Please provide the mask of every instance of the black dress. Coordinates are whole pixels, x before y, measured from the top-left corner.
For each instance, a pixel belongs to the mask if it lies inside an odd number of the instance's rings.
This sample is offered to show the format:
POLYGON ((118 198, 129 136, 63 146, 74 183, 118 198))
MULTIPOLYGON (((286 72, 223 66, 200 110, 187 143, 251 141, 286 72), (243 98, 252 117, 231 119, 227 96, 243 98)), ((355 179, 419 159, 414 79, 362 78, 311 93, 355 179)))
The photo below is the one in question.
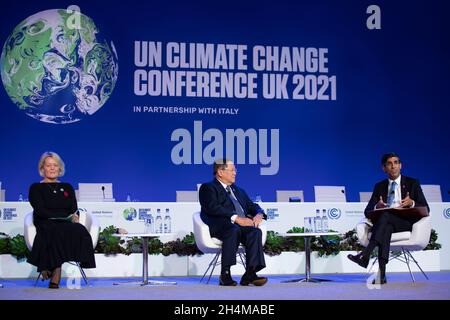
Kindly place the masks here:
POLYGON ((73 223, 69 221, 53 219, 51 218, 64 218, 77 211, 77 204, 74 189, 69 183, 35 183, 30 186, 29 193, 29 201, 34 210, 33 213, 34 222, 37 232, 30 255, 27 261, 37 267, 37 271, 50 270, 60 266, 65 262, 73 261, 80 263, 81 267, 86 268, 95 268, 95 263, 94 250, 91 236, 85 227, 78 223, 73 223))

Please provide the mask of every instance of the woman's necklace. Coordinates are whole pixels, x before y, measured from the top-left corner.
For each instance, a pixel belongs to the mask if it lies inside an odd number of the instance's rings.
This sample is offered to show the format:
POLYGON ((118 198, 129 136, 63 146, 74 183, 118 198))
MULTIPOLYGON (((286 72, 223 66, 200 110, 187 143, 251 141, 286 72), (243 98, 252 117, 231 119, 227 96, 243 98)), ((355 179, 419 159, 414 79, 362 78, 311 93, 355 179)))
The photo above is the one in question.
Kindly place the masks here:
MULTIPOLYGON (((54 194, 56 194, 59 186, 59 183, 56 183, 56 185, 54 189, 50 184, 51 183, 46 183, 50 189, 54 194)), ((64 192, 64 189, 61 187, 59 190, 62 192, 64 192)))

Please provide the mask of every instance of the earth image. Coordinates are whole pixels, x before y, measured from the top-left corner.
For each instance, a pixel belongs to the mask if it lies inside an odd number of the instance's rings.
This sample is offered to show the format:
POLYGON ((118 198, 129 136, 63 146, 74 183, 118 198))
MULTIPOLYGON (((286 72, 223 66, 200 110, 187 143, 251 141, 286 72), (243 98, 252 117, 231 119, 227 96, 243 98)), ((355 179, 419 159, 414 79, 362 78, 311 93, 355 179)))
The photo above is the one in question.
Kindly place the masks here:
POLYGON ((132 208, 128 208, 123 211, 123 217, 128 221, 132 221, 137 217, 137 213, 136 209, 132 208))
POLYGON ((118 58, 113 42, 108 43, 102 36, 92 19, 81 13, 76 11, 61 9, 53 9, 39 12, 22 21, 12 32, 5 42, 0 59, 0 66, 1 76, 5 90, 15 105, 29 116, 42 122, 58 124, 73 123, 93 114, 103 106, 113 92, 118 76, 118 58))

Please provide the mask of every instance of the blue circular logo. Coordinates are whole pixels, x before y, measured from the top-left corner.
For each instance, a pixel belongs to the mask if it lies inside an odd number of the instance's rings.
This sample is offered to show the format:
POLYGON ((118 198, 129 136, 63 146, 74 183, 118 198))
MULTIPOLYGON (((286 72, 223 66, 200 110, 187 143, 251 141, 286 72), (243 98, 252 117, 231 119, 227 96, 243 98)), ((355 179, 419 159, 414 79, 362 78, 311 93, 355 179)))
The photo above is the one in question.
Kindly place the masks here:
POLYGON ((443 212, 444 218, 449 219, 450 219, 450 208, 447 208, 443 210, 443 212))
POLYGON ((328 210, 328 217, 331 219, 339 219, 341 215, 341 210, 337 208, 332 208, 328 210))

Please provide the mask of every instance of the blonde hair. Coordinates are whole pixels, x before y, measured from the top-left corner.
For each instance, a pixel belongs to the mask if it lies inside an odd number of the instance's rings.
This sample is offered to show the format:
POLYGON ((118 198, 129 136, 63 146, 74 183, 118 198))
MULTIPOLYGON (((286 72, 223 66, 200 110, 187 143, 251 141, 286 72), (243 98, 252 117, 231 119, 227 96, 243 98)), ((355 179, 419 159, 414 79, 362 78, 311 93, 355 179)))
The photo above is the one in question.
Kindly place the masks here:
POLYGON ((51 151, 45 151, 41 156, 39 162, 38 169, 40 176, 44 177, 44 166, 46 158, 50 157, 52 158, 58 163, 59 167, 59 177, 63 176, 65 173, 65 165, 63 161, 60 156, 56 153, 51 151))

